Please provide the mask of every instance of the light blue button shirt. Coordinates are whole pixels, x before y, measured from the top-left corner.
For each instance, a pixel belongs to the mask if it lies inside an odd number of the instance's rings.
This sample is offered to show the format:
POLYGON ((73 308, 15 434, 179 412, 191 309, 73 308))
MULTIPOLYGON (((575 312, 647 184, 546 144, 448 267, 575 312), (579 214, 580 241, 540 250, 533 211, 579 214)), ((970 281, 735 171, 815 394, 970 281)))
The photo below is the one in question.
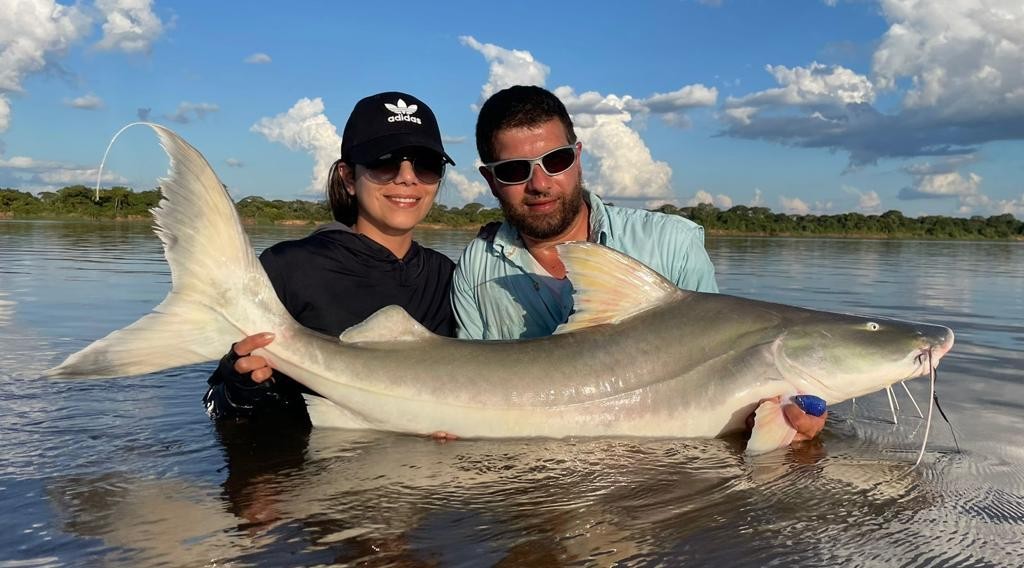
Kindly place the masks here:
MULTIPOLYGON (((527 251, 517 231, 504 222, 492 240, 477 237, 465 249, 455 270, 452 286, 452 299, 459 327, 458 337, 469 339, 517 339, 550 335, 573 312, 572 287, 568 279, 554 279, 527 251)), ((682 217, 629 208, 607 206, 597 197, 585 192, 590 209, 590 239, 634 257, 675 283, 681 288, 703 292, 718 292, 713 266, 704 247, 704 233, 702 227, 682 217)))

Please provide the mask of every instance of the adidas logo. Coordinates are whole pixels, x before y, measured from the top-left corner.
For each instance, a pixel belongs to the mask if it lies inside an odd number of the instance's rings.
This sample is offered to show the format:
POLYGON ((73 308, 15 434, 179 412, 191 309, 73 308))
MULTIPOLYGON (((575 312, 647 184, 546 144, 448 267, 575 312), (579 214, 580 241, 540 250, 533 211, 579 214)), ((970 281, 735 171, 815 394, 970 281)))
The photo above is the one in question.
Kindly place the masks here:
POLYGON ((402 121, 411 122, 417 124, 423 124, 420 118, 412 116, 418 109, 418 105, 407 105, 404 100, 398 99, 397 104, 385 103, 385 107, 390 111, 395 114, 387 118, 387 122, 398 122, 402 121))

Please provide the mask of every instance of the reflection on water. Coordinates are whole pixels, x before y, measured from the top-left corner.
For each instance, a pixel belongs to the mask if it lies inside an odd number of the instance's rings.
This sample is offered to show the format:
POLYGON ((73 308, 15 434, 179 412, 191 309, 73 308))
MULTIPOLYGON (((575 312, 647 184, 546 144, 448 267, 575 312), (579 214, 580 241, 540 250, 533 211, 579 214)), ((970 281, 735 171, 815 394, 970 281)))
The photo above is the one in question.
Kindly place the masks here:
MULTIPOLYGON (((362 432, 312 431, 211 424, 199 404, 209 364, 110 381, 43 381, 35 377, 67 354, 148 312, 167 293, 170 278, 157 241, 145 224, 0 222, 0 471, 0 565, 324 565, 681 565, 1018 565, 1024 552, 1024 452, 1016 443, 1024 421, 1024 247, 1019 243, 957 243, 716 238, 708 243, 723 292, 794 304, 951 324, 958 343, 939 371, 938 391, 964 452, 957 453, 947 426, 936 422, 923 467, 910 470, 924 428, 899 388, 904 413, 893 426, 884 394, 834 408, 827 429, 816 443, 752 459, 742 456, 742 440, 646 440, 612 439, 465 441, 444 444, 414 437, 362 432)), ((472 232, 422 231, 419 240, 456 258, 472 232)), ((255 227, 250 230, 256 249, 309 232, 303 227, 255 227)), ((927 401, 926 385, 910 385, 919 403, 927 401)))
MULTIPOLYGON (((108 546, 122 550, 126 561, 154 563, 185 543, 195 559, 289 559, 300 564, 348 562, 371 556, 374 564, 571 564, 590 561, 604 564, 648 558, 725 562, 731 565, 761 565, 778 556, 788 540, 805 532, 797 547, 800 559, 844 558, 831 542, 818 540, 839 530, 868 544, 878 529, 936 505, 936 494, 920 476, 897 464, 833 462, 819 449, 798 450, 785 457, 745 463, 736 449, 723 441, 624 441, 620 440, 468 442, 443 445, 417 438, 315 431, 299 460, 282 460, 276 450, 253 450, 249 459, 270 461, 264 468, 250 468, 247 480, 227 478, 221 490, 175 479, 157 481, 116 477, 59 479, 49 490, 67 532, 102 539, 108 546), (830 509, 842 501, 845 514, 840 516, 830 509)), ((851 545, 848 560, 863 552, 851 545)), ((888 550, 882 558, 898 558, 900 554, 888 550)))
POLYGON ((4 299, 8 294, 0 289, 0 327, 7 325, 10 321, 12 319, 15 308, 15 302, 10 300, 4 299))

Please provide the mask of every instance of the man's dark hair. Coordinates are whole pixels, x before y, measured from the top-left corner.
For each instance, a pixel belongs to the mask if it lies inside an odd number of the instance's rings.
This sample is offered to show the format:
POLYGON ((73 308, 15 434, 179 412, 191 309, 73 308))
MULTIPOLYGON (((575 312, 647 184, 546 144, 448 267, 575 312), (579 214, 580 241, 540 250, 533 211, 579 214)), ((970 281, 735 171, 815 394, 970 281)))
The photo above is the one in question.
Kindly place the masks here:
POLYGON ((494 94, 485 102, 480 110, 476 126, 476 141, 478 153, 482 162, 487 163, 495 161, 494 137, 497 132, 512 128, 532 127, 557 118, 564 126, 568 143, 575 144, 577 139, 572 122, 564 105, 554 94, 540 87, 519 85, 507 88, 494 94))

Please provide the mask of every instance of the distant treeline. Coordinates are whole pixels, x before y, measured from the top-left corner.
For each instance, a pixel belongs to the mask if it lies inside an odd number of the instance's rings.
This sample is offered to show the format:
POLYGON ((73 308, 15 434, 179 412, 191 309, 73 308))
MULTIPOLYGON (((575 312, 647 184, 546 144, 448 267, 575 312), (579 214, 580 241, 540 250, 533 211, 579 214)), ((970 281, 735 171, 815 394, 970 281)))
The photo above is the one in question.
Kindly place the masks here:
MULTIPOLYGON (((30 193, 13 189, 0 189, 0 216, 19 218, 137 219, 150 219, 149 210, 157 205, 162 196, 159 189, 137 192, 125 187, 116 187, 99 190, 99 200, 95 201, 96 190, 80 185, 66 187, 54 192, 42 192, 37 196, 30 193)), ((266 223, 297 222, 322 223, 332 220, 332 214, 325 201, 292 200, 269 200, 255 195, 240 200, 235 204, 241 218, 249 222, 266 223)), ((478 203, 471 203, 459 208, 451 208, 436 203, 425 220, 427 224, 472 228, 503 218, 500 209, 489 209, 478 203)))
MULTIPOLYGON (((1010 214, 986 217, 978 216, 967 218, 940 216, 907 217, 894 209, 878 215, 848 213, 829 215, 795 215, 772 212, 769 208, 738 205, 724 211, 709 204, 701 204, 694 207, 661 206, 657 211, 686 217, 700 224, 713 233, 777 236, 835 236, 960 239, 1024 239, 1024 223, 1010 214)), ((13 189, 0 189, 0 216, 22 218, 148 219, 149 209, 156 206, 161 198, 159 189, 137 192, 121 186, 100 190, 99 201, 94 201, 95 190, 78 185, 37 195, 13 189)), ((235 203, 240 215, 245 221, 263 223, 296 222, 323 223, 332 219, 327 203, 302 200, 270 200, 259 197, 246 197, 235 203)), ((502 212, 496 208, 487 208, 477 202, 456 208, 435 204, 425 220, 428 224, 459 228, 475 228, 488 222, 502 219, 502 212)))
POLYGON ((853 212, 830 215, 795 215, 772 212, 769 208, 738 205, 723 211, 709 204, 701 204, 694 207, 677 208, 671 205, 663 205, 656 211, 684 216, 714 232, 777 236, 884 236, 896 238, 989 239, 1024 239, 1024 223, 1010 214, 986 217, 976 216, 968 218, 941 216, 906 217, 900 211, 890 210, 879 215, 869 215, 853 212))

